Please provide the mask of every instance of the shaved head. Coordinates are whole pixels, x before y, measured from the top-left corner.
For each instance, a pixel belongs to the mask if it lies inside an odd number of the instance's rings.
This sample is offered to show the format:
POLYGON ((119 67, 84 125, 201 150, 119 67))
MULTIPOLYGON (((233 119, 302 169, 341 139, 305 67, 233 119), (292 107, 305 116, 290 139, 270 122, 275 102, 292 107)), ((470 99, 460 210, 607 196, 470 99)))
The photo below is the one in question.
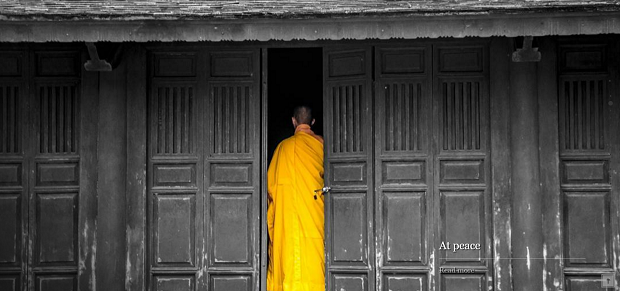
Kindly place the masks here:
POLYGON ((312 125, 313 121, 312 113, 312 109, 308 106, 302 105, 303 106, 298 106, 294 108, 293 114, 293 118, 297 121, 297 124, 303 124, 312 125))

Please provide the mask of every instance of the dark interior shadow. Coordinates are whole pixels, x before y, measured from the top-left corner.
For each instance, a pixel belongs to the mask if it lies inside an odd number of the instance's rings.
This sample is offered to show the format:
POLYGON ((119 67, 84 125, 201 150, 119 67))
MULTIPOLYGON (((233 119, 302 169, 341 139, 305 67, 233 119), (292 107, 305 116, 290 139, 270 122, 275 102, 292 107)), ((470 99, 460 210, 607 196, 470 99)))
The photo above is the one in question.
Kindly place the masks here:
POLYGON ((313 116, 316 120, 315 125, 311 127, 316 134, 323 135, 322 80, 322 48, 270 48, 268 54, 268 162, 270 162, 278 143, 294 134, 294 129, 291 122, 292 111, 296 105, 309 105, 313 111, 313 116))

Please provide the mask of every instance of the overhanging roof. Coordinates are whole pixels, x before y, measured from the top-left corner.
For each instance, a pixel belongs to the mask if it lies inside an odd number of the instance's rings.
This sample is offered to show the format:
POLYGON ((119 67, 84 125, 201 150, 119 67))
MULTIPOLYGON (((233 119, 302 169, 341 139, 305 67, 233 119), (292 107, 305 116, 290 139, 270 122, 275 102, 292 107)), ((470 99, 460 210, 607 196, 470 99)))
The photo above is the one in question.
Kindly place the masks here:
POLYGON ((59 0, 3 0, 0 4, 0 41, 10 42, 81 41, 223 41, 269 40, 368 39, 461 37, 569 35, 620 33, 620 1, 577 1, 573 0, 535 1, 486 0, 414 1, 366 0, 319 0, 311 1, 279 0, 213 1, 191 0, 136 0, 132 1, 102 0, 63 1, 59 0))

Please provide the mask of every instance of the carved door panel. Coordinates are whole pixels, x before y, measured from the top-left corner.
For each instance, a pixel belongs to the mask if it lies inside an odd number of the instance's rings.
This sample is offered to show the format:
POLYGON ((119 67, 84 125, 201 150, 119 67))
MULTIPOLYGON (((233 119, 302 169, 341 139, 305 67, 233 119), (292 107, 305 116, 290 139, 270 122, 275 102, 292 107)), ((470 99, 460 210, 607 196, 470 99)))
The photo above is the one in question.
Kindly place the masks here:
POLYGON ((2 52, 0 59, 0 178, 0 270, 0 290, 39 290, 43 291, 72 290, 89 286, 93 254, 91 250, 94 235, 94 222, 92 182, 82 178, 93 173, 93 147, 96 133, 90 136, 84 133, 93 129, 84 121, 95 108, 92 101, 96 96, 84 96, 80 85, 82 56, 78 49, 43 49, 2 52))
POLYGON ((259 221, 254 218, 259 217, 259 129, 258 50, 205 50, 182 52, 154 52, 151 56, 151 93, 149 99, 149 183, 148 187, 150 290, 258 290, 259 221))
POLYGON ((423 42, 418 45, 376 47, 375 52, 375 75, 377 79, 375 95, 375 172, 376 190, 375 197, 377 290, 486 290, 491 286, 492 266, 491 254, 490 169, 490 141, 487 49, 485 44, 441 44, 431 45, 423 42), (478 244, 479 250, 454 250, 454 243, 478 244), (467 273, 442 273, 441 268, 455 268, 467 269, 467 273), (451 250, 440 249, 441 243, 450 244, 451 250))
POLYGON ((0 275, 0 289, 13 291, 26 290, 27 282, 27 265, 28 199, 29 194, 27 173, 28 165, 28 152, 25 148, 27 141, 23 134, 30 128, 24 126, 28 119, 24 117, 25 113, 27 95, 24 91, 26 76, 23 65, 27 55, 26 51, 1 51, 0 64, 6 64, 0 67, 0 223, 0 275))
POLYGON ((353 48, 324 48, 324 84, 325 160, 325 184, 333 189, 325 197, 326 204, 325 213, 326 275, 327 290, 374 290, 374 252, 373 221, 372 146, 371 52, 370 48, 357 46, 353 48))
POLYGON ((433 134, 435 138, 434 176, 435 240, 435 282, 436 290, 489 290, 492 286, 492 245, 491 176, 490 143, 488 49, 486 43, 478 44, 463 43, 450 45, 434 45, 434 70, 433 85, 435 125, 433 134), (455 250, 454 243, 474 244, 477 249, 471 250, 455 250), (467 269, 466 273, 442 273, 440 268, 455 268, 467 269), (441 242, 451 242, 452 250, 439 250, 441 242))
POLYGON ((397 47, 376 47, 375 52, 375 73, 377 80, 375 95, 375 179, 377 184, 375 216, 376 223, 377 269, 378 290, 429 290, 431 270, 434 262, 430 255, 433 251, 433 184, 433 138, 432 131, 433 122, 432 105, 432 50, 430 45, 421 44, 417 46, 397 47))
POLYGON ((562 245, 564 261, 562 265, 566 290, 580 290, 600 288, 601 273, 613 274, 618 266, 618 240, 613 240, 618 234, 618 174, 612 169, 618 169, 618 105, 617 86, 617 71, 608 64, 617 64, 610 52, 614 46, 601 42, 585 44, 563 44, 559 46, 558 54, 559 60, 558 113, 559 121, 560 199, 562 245))

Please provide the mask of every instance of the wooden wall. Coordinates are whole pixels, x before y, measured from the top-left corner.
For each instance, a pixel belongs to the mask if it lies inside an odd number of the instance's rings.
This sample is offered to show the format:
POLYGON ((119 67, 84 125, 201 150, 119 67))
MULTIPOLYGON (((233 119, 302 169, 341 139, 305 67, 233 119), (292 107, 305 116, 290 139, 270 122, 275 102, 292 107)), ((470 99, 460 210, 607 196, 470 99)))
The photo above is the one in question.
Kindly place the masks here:
MULTIPOLYGON (((542 54, 541 62, 515 64, 510 57, 521 42, 506 38, 450 41, 322 42, 324 57, 328 176, 336 191, 328 199, 328 287, 339 290, 348 288, 407 290, 417 286, 430 290, 482 289, 513 290, 598 288, 600 275, 618 270, 619 228, 620 145, 618 104, 618 46, 615 38, 547 38, 534 39, 542 54), (440 241, 480 240, 482 251, 456 254, 438 251, 440 241), (455 266, 476 270, 471 276, 441 275, 439 268, 455 266), (507 260, 511 256, 548 258, 539 261, 507 260), (340 121, 339 111, 360 118, 340 121)), ((259 290, 265 255, 261 250, 261 170, 261 104, 269 96, 261 96, 261 60, 269 43, 252 46, 123 45, 121 63, 111 72, 86 72, 82 66, 87 57, 83 44, 0 45, 0 290, 165 290, 170 287, 192 290, 198 287, 259 290)))

